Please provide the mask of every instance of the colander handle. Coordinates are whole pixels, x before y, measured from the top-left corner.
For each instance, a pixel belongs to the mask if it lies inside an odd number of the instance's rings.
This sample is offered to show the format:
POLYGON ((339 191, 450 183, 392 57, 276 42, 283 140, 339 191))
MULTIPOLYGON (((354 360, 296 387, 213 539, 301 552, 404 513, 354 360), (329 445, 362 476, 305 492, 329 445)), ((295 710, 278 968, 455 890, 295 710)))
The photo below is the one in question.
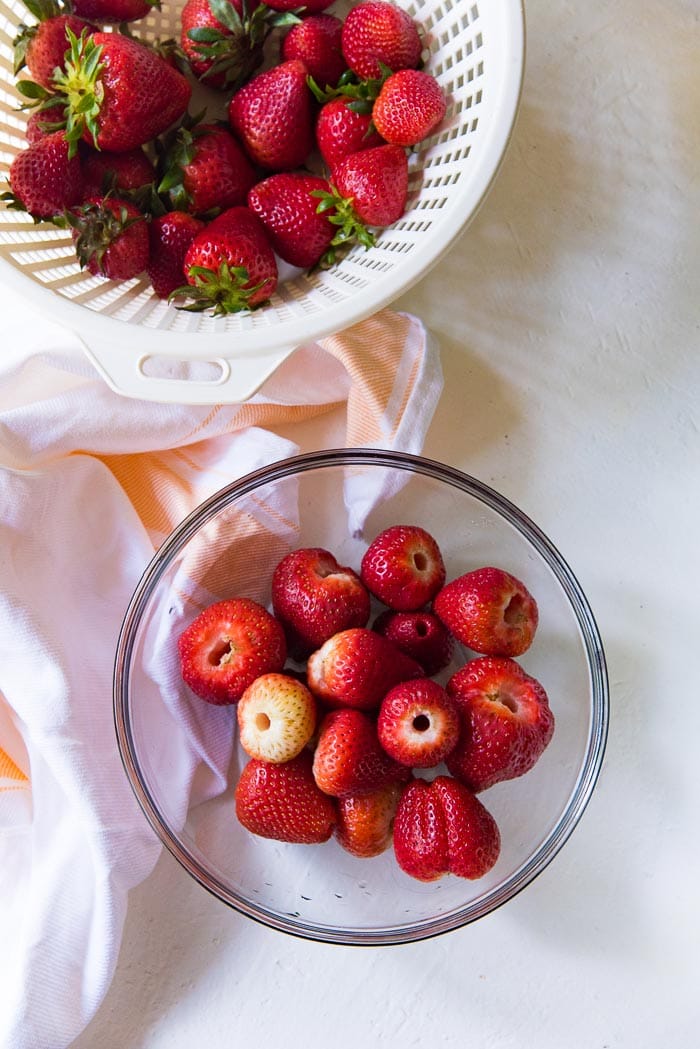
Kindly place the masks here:
POLYGON ((140 354, 124 354, 123 345, 99 339, 88 341, 80 337, 85 353, 111 388, 120 394, 137 399, 166 403, 197 404, 237 403, 248 400, 283 361, 294 352, 295 347, 280 348, 251 356, 229 356, 220 353, 193 360, 191 348, 181 353, 146 350, 140 354))

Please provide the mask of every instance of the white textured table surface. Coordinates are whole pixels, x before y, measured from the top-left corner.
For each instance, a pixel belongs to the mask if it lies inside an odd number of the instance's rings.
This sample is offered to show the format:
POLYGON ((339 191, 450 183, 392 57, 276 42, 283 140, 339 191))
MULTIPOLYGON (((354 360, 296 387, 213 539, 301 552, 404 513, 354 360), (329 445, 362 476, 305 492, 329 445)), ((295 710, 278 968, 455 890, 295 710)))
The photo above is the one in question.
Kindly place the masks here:
MULTIPOLYGON (((478 216, 449 257, 398 305, 421 316, 440 339, 446 384, 424 451, 492 484, 534 518, 565 555, 588 596, 603 636, 609 666, 612 714, 607 754, 599 784, 578 828, 549 868, 508 906, 463 930, 407 947, 368 949, 309 944, 268 930, 228 910, 193 883, 167 854, 132 896, 118 969, 106 1000, 75 1049, 222 1049, 250 1044, 268 1049, 294 1043, 313 1049, 392 1045, 522 1049, 689 1049, 697 1043, 700 845, 698 832, 700 707, 693 672, 698 633, 698 567, 700 345, 699 10, 696 0, 592 0, 587 4, 529 0, 527 70, 519 122, 498 180, 478 216)), ((314 426, 288 429, 305 450, 315 447, 314 426)), ((3 316, 18 325, 21 302, 3 292, 3 316)))

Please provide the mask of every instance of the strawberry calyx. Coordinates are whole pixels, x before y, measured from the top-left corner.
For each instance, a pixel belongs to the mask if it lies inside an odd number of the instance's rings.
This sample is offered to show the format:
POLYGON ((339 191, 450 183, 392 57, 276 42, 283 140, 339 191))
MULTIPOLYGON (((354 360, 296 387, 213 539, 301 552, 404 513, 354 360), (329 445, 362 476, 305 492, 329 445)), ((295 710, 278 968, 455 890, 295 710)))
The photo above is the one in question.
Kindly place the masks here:
POLYGON ((247 266, 231 266, 223 259, 217 270, 194 265, 189 268, 188 275, 192 282, 172 290, 168 301, 181 297, 186 297, 192 301, 177 308, 190 312, 201 312, 211 307, 214 317, 258 308, 263 303, 251 304, 251 300, 264 285, 264 280, 248 287, 250 278, 247 266))
POLYGON ((63 70, 59 70, 54 77, 56 92, 64 103, 66 138, 69 143, 69 158, 77 152, 78 143, 88 132, 91 136, 95 147, 99 149, 97 139, 99 132, 99 116, 104 96, 104 89, 100 77, 104 67, 102 60, 102 45, 96 44, 84 30, 78 37, 68 28, 69 49, 63 70))
POLYGON ((83 269, 91 262, 96 265, 98 269, 103 270, 102 260, 107 250, 129 227, 138 222, 146 221, 145 214, 131 215, 124 204, 113 210, 104 203, 110 198, 106 197, 99 201, 89 201, 77 208, 63 212, 63 219, 67 227, 75 232, 75 251, 80 264, 83 269))
POLYGON ((322 104, 339 97, 348 99, 348 108, 360 114, 367 114, 371 113, 374 102, 378 96, 383 85, 392 72, 390 68, 380 62, 380 77, 363 79, 351 70, 346 70, 341 76, 335 86, 328 86, 321 88, 311 75, 307 76, 307 83, 312 93, 318 102, 322 104))
POLYGON ((353 198, 343 197, 334 185, 330 184, 330 190, 312 190, 311 195, 320 199, 316 211, 320 214, 326 214, 329 222, 338 228, 330 244, 329 249, 322 261, 322 265, 330 265, 337 258, 333 250, 338 247, 358 243, 369 249, 377 243, 375 235, 360 218, 353 205, 353 198))
MULTIPOLYGON (((212 126, 211 121, 204 127, 205 111, 195 115, 186 113, 178 125, 167 135, 159 146, 160 156, 158 165, 160 177, 156 193, 166 198, 168 209, 186 211, 192 202, 192 198, 185 185, 186 170, 196 157, 196 140, 209 133, 212 126)), ((203 217, 212 219, 221 210, 217 208, 203 217)), ((222 123, 221 127, 228 127, 222 123)))

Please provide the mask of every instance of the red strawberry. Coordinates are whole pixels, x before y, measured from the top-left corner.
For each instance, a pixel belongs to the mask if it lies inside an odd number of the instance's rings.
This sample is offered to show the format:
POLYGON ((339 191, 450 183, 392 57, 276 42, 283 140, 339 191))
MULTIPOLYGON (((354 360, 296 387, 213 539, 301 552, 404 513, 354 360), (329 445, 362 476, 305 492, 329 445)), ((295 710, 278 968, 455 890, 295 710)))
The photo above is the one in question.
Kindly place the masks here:
POLYGON ((33 81, 49 91, 53 90, 53 80, 55 69, 63 67, 66 53, 69 49, 69 42, 66 30, 70 29, 77 38, 84 29, 89 34, 97 28, 74 13, 66 13, 65 7, 57 0, 24 0, 25 5, 36 20, 32 25, 21 24, 14 39, 14 71, 16 75, 25 66, 33 81))
POLYGON ((475 652, 487 655, 514 657, 520 655, 530 647, 538 625, 538 608, 535 599, 520 580, 500 568, 484 567, 465 574, 451 581, 439 591, 433 602, 433 610, 457 639, 475 652))
POLYGON ((259 676, 246 688, 237 706, 237 717, 239 728, 239 740, 244 750, 252 757, 276 763, 289 761, 298 755, 310 741, 316 728, 317 710, 314 698, 306 686, 297 679, 282 673, 267 673, 259 676))
POLYGON ((81 161, 85 183, 85 196, 103 195, 108 191, 129 191, 142 189, 152 184, 155 178, 154 166, 141 147, 121 153, 96 150, 89 147, 81 154, 81 161))
POLYGON ((361 795, 346 795, 337 799, 337 822, 335 830, 335 837, 343 848, 355 856, 362 858, 370 858, 379 855, 391 845, 394 819, 398 802, 402 792, 402 784, 391 783, 376 790, 361 795))
POLYGON ((64 70, 53 79, 57 92, 66 99, 65 109, 67 136, 75 149, 81 138, 103 150, 123 152, 144 144, 157 137, 184 114, 191 96, 191 86, 183 75, 148 46, 117 32, 95 32, 89 37, 77 39, 71 35, 70 57, 64 64, 64 70))
POLYGON ((256 76, 233 95, 227 111, 231 125, 253 162, 266 169, 280 171, 293 169, 303 165, 314 144, 312 109, 313 97, 306 81, 307 73, 305 65, 296 59, 280 64, 256 76))
POLYGON ((25 136, 29 144, 32 144, 52 133, 63 130, 63 123, 58 117, 53 121, 48 111, 34 110, 28 117, 25 129, 25 136))
POLYGON ((403 680, 423 676, 423 671, 419 664, 399 651, 384 637, 366 628, 351 628, 335 634, 310 656, 307 663, 307 676, 309 687, 313 693, 331 707, 350 707, 362 710, 376 709, 389 689, 403 680))
POLYGON ((141 19, 159 5, 159 0, 72 0, 73 9, 75 13, 99 23, 125 23, 141 19))
POLYGON ((318 740, 313 757, 313 775, 318 786, 324 793, 337 797, 348 795, 358 795, 381 788, 391 783, 405 782, 411 772, 386 754, 379 742, 375 723, 367 714, 359 710, 346 709, 331 711, 325 715, 321 723, 318 740))
POLYGON ((295 0, 265 0, 267 6, 274 10, 281 12, 301 11, 302 15, 313 14, 323 11, 330 6, 335 0, 304 0, 303 4, 295 0))
POLYGON ((208 702, 218 705, 236 703, 250 683, 261 674, 280 671, 286 659, 286 644, 282 627, 266 609, 255 601, 245 598, 235 598, 215 603, 202 611, 178 638, 178 648, 183 679, 196 695, 208 702))
POLYGON ((373 629, 387 638, 400 650, 420 663, 427 676, 433 676, 449 664, 452 657, 454 642, 453 636, 435 614, 425 610, 410 612, 396 612, 388 608, 379 615, 373 624, 373 629))
POLYGON ((403 69, 389 76, 384 83, 374 103, 372 114, 372 119, 377 130, 387 142, 403 146, 412 146, 426 138, 444 119, 446 112, 446 100, 440 85, 434 77, 422 71, 414 69, 403 69))
POLYGON ((439 546, 433 536, 424 529, 415 525, 394 525, 384 530, 371 542, 362 559, 360 575, 366 587, 382 602, 397 611, 415 611, 430 601, 445 583, 445 566, 439 546))
POLYGON ((400 763, 417 768, 431 768, 443 761, 457 744, 460 728, 460 721, 456 705, 444 689, 436 681, 426 678, 403 682, 393 687, 382 700, 378 716, 377 729, 380 742, 386 752, 400 763))
POLYGON ((287 762, 277 764, 251 759, 243 770, 235 790, 235 803, 238 820, 247 830, 261 837, 299 844, 315 844, 327 841, 331 836, 336 818, 335 802, 319 789, 312 774, 312 758, 310 752, 303 751, 297 757, 287 762))
POLYGON ((152 219, 149 225, 150 252, 147 273, 154 291, 159 298, 167 298, 182 285, 184 259, 188 248, 194 238, 204 227, 204 222, 185 212, 173 211, 152 219))
POLYGON ((36 218, 51 218, 79 202, 83 195, 83 176, 79 158, 70 156, 70 146, 63 131, 57 131, 43 137, 15 155, 10 167, 9 178, 11 193, 3 195, 3 199, 12 202, 8 205, 18 210, 26 210, 36 218))
POLYGON ((189 288, 183 285, 182 291, 193 300, 184 308, 199 311, 212 307, 214 314, 223 314, 253 309, 267 302, 276 289, 278 276, 276 260, 262 224, 249 208, 243 206, 228 209, 206 226, 191 242, 186 252, 183 268, 189 288))
POLYGON ((281 57, 283 61, 298 59, 304 63, 309 74, 320 87, 334 87, 347 67, 341 49, 342 21, 333 15, 327 14, 318 14, 310 16, 290 28, 282 40, 281 57))
POLYGON ((315 131, 317 145, 322 157, 330 171, 349 154, 383 144, 385 142, 373 126, 371 113, 372 106, 370 102, 364 111, 358 111, 357 101, 343 97, 336 97, 324 103, 318 114, 315 131))
POLYGON ((364 627, 369 617, 370 601, 368 592, 353 569, 340 565, 334 555, 321 547, 294 549, 275 566, 272 578, 272 604, 274 612, 287 631, 288 642, 298 655, 306 656, 340 631, 356 627, 364 627))
POLYGON ((149 240, 148 225, 144 215, 130 202, 117 197, 108 196, 88 199, 83 205, 66 213, 72 231, 77 256, 81 266, 87 268, 90 273, 116 280, 128 280, 138 275, 146 269, 149 259, 149 240))
POLYGON ((157 192, 166 195, 172 209, 191 212, 199 217, 245 203, 248 191, 256 181, 256 172, 240 145, 226 126, 208 123, 191 126, 186 118, 171 138, 161 159, 162 176, 157 192))
POLYGON ((421 881, 434 881, 448 873, 471 880, 483 877, 496 864, 500 851, 500 835, 494 819, 480 801, 466 787, 447 776, 438 776, 431 783, 417 778, 406 787, 399 802, 394 823, 393 839, 395 856, 399 865, 407 874, 421 881))
MULTIPOLYGON (((293 266, 310 268, 318 264, 328 253, 336 231, 329 217, 331 211, 318 211, 318 194, 328 194, 329 187, 326 180, 318 176, 301 172, 279 172, 256 184, 248 193, 248 205, 265 226, 270 242, 277 255, 293 266)), ((327 259, 333 259, 330 252, 327 259)))
POLYGON ((406 153, 401 147, 388 144, 358 151, 347 156, 335 166, 330 179, 334 192, 327 206, 335 208, 332 220, 339 228, 333 243, 356 240, 370 248, 375 242, 374 234, 366 227, 386 227, 399 219, 404 213, 407 198, 408 180, 408 165, 406 153))
POLYGON ((498 782, 522 776, 533 767, 551 740, 554 730, 554 716, 549 706, 548 698, 541 684, 527 673, 511 658, 482 657, 472 660, 454 674, 445 686, 458 707, 461 723, 460 740, 447 759, 448 770, 475 792, 480 792, 498 782))
POLYGON ((360 78, 367 79, 380 77, 382 64, 393 71, 405 68, 417 68, 421 58, 422 44, 416 23, 402 8, 385 0, 367 0, 354 6, 348 13, 344 22, 342 37, 342 49, 347 64, 360 78))
POLYGON ((265 41, 274 26, 289 21, 270 14, 269 4, 260 4, 258 0, 187 0, 180 13, 180 45, 195 76, 208 86, 234 92, 248 80, 263 61, 265 41))

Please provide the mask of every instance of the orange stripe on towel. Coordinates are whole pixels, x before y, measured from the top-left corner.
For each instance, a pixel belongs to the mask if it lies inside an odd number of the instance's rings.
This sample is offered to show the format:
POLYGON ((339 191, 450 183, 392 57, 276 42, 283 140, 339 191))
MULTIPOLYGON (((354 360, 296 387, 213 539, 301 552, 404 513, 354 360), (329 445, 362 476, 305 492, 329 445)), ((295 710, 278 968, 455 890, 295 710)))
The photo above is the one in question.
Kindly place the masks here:
POLYGON ((29 784, 29 779, 4 750, 0 747, 0 790, 13 790, 26 788, 29 784))

